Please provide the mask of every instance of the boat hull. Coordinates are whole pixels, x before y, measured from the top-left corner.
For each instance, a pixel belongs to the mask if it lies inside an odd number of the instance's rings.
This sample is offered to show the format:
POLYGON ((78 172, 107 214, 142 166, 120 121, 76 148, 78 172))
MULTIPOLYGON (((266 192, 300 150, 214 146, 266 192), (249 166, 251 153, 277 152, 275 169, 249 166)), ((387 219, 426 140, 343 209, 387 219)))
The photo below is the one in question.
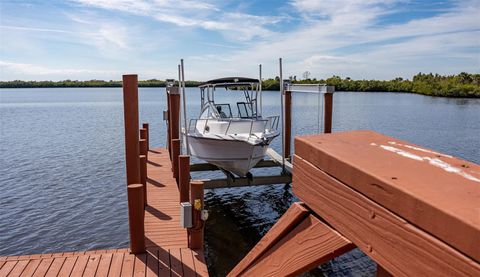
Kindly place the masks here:
POLYGON ((189 143, 190 154, 209 163, 213 164, 223 169, 242 177, 246 175, 259 161, 263 159, 268 148, 268 143, 258 144, 254 145, 246 141, 238 140, 226 140, 206 138, 202 137, 190 136, 188 137, 189 143))

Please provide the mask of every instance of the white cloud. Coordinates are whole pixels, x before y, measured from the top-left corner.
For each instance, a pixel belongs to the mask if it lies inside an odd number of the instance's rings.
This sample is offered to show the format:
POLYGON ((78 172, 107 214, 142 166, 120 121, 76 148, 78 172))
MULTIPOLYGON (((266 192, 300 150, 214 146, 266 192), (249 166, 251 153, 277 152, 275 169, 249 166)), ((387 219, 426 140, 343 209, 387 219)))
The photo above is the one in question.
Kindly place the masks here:
POLYGON ((78 3, 84 6, 120 11, 133 14, 151 17, 159 21, 176 25, 182 27, 189 27, 222 32, 225 35, 230 39, 242 41, 247 41, 256 38, 265 38, 269 37, 274 33, 268 28, 285 18, 280 16, 259 16, 243 13, 222 11, 214 5, 206 2, 198 1, 185 1, 163 0, 158 1, 146 0, 75 0, 74 2, 78 3))
POLYGON ((63 68, 53 68, 34 64, 20 63, 5 61, 0 61, 0 68, 2 72, 2 76, 6 76, 14 73, 20 75, 42 76, 57 75, 64 76, 64 78, 72 77, 77 79, 79 75, 92 75, 119 74, 118 72, 112 71, 99 70, 85 69, 63 68))
MULTIPOLYGON (((311 72, 313 77, 324 78, 335 74, 357 78, 382 78, 387 79, 400 76, 409 78, 418 71, 429 71, 447 74, 457 73, 461 71, 480 72, 480 42, 479 38, 480 24, 478 18, 479 8, 470 2, 455 2, 454 6, 437 15, 388 25, 378 23, 382 16, 388 13, 394 13, 403 7, 396 7, 394 3, 402 1, 363 1, 359 0, 325 1, 313 1, 299 0, 290 3, 307 18, 299 30, 292 30, 270 39, 256 43, 244 49, 226 54, 232 60, 228 64, 217 62, 220 58, 208 60, 209 68, 213 68, 215 74, 220 74, 226 69, 235 67, 242 76, 255 74, 255 64, 263 63, 266 77, 278 75, 277 57, 284 57, 284 76, 298 75, 307 70, 311 72)), ((194 70, 207 66, 198 60, 192 61, 194 70)), ((203 72, 199 76, 205 76, 203 72)))

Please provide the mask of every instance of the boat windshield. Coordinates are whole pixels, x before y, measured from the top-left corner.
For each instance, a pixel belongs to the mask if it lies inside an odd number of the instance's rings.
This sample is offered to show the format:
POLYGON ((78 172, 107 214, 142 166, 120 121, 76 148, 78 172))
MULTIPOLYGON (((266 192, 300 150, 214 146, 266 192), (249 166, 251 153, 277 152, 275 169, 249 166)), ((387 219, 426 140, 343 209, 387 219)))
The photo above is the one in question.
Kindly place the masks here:
POLYGON ((221 84, 222 86, 217 85, 213 86, 209 85, 200 86, 201 92, 201 114, 200 118, 241 118, 245 119, 262 117, 258 112, 257 98, 259 93, 259 86, 255 82, 248 85, 243 84, 236 86, 221 84), (226 90, 234 92, 236 94, 238 93, 243 94, 243 101, 228 103, 215 103, 215 94, 217 87, 226 90), (232 110, 232 105, 235 109, 236 105, 236 111, 232 110))

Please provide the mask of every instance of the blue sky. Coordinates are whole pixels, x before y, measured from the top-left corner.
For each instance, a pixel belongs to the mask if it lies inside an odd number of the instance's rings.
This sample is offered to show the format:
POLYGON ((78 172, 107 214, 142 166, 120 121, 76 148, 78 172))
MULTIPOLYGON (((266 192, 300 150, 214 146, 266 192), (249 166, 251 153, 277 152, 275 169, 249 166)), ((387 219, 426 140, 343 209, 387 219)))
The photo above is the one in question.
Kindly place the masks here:
POLYGON ((204 80, 229 75, 257 76, 258 64, 263 64, 265 78, 278 75, 278 57, 284 58, 284 75, 301 77, 303 72, 310 71, 312 77, 324 78, 336 75, 358 79, 390 79, 396 77, 409 78, 419 72, 433 72, 443 74, 454 74, 464 71, 474 73, 480 73, 480 1, 338 0, 242 1, 104 0, 67 0, 63 1, 21 0, 0 0, 0 54, 1 80, 33 80, 94 79, 119 80, 124 73, 138 73, 140 79, 158 79, 175 78, 180 57, 185 59, 186 80, 204 80))

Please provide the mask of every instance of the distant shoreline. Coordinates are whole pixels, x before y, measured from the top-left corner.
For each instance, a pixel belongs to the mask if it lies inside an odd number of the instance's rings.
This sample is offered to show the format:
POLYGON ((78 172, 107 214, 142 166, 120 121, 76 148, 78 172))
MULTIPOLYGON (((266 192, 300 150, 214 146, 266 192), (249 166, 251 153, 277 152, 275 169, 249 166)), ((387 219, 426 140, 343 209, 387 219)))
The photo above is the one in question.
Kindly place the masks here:
MULTIPOLYGON (((463 98, 480 98, 480 74, 471 74, 463 72, 457 75, 452 75, 444 76, 436 74, 426 74, 420 73, 412 77, 412 80, 397 78, 388 81, 380 80, 353 80, 348 77, 343 79, 340 77, 336 76, 323 80, 312 79, 296 80, 296 76, 289 76, 293 83, 321 83, 335 86, 337 91, 368 92, 397 92, 412 93, 433 96, 463 98)), ((89 88, 122 87, 122 81, 109 81, 97 80, 79 81, 75 80, 53 81, 26 81, 17 80, 13 81, 0 81, 0 88, 89 88)), ((274 79, 269 79, 263 80, 262 85, 263 90, 279 90, 280 86, 278 76, 274 79)), ((138 82, 139 87, 165 87, 165 81, 154 79, 149 80, 142 80, 138 82)), ((203 82, 198 81, 185 81, 186 87, 196 87, 203 82)))

